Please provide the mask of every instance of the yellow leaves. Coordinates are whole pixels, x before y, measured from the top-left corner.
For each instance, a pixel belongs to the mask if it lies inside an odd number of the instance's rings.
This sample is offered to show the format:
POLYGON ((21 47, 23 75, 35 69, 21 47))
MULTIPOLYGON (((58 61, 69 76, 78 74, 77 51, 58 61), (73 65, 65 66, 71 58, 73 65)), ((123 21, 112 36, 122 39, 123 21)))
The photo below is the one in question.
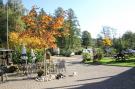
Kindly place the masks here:
POLYGON ((16 32, 12 32, 9 34, 10 44, 14 44, 18 45, 18 43, 19 39, 18 41, 19 34, 16 32))
POLYGON ((106 37, 103 39, 103 42, 104 46, 111 46, 112 44, 112 40, 110 38, 106 37))

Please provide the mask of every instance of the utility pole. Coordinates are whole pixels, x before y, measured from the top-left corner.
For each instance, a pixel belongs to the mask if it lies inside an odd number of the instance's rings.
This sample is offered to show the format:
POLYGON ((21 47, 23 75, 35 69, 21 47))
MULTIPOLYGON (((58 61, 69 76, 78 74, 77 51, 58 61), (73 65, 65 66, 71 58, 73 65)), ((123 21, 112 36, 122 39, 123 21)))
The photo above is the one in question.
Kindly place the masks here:
POLYGON ((8 36, 9 35, 8 32, 9 31, 8 24, 8 0, 7 2, 7 49, 9 49, 9 44, 8 39, 9 41, 8 36))
POLYGON ((44 68, 44 74, 46 77, 47 73, 47 69, 46 56, 46 47, 44 50, 44 62, 43 60, 44 68))

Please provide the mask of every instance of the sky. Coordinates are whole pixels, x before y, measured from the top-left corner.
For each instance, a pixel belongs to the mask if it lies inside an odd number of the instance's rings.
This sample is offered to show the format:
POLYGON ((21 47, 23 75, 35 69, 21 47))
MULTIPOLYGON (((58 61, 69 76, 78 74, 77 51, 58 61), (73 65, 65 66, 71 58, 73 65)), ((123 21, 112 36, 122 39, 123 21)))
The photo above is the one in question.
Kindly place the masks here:
POLYGON ((54 13, 54 12, 58 7, 62 7, 65 11, 66 10, 70 8, 71 8, 74 10, 76 17, 77 15, 77 20, 78 20, 80 25, 81 31, 87 30, 88 31, 91 33, 92 38, 96 38, 98 33, 100 33, 104 25, 105 26, 109 26, 116 29, 117 35, 116 35, 117 37, 122 36, 122 34, 126 32, 126 31, 130 31, 135 32, 135 0, 22 0, 24 5, 27 9, 32 9, 30 8, 34 5, 36 5, 41 8, 45 8, 43 9, 48 13, 54 13))

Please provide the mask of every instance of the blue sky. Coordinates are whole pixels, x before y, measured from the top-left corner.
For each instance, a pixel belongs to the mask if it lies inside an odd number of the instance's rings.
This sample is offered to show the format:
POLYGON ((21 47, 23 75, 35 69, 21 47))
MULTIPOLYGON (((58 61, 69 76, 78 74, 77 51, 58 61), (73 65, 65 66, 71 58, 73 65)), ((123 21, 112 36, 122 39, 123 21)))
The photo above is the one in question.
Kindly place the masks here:
POLYGON ((62 7, 65 11, 66 10, 70 8, 72 8, 73 9, 75 13, 78 18, 80 24, 81 30, 82 31, 86 30, 90 32, 93 38, 96 38, 98 33, 100 33, 102 29, 103 26, 109 26, 114 28, 117 29, 117 36, 121 36, 122 34, 128 30, 135 32, 135 0, 22 0, 24 4, 24 6, 28 9, 29 9, 33 6, 31 5, 36 5, 41 8, 45 8, 43 9, 48 13, 54 13, 54 10, 58 8, 58 7, 62 7))

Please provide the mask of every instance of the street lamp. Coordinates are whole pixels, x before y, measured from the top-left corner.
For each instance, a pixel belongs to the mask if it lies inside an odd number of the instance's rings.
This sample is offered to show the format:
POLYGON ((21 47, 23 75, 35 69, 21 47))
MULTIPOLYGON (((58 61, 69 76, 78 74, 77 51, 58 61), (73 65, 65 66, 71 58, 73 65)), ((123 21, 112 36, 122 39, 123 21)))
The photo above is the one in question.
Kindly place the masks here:
POLYGON ((8 0, 7 1, 7 6, 6 4, 7 10, 7 49, 9 49, 9 44, 8 39, 9 41, 8 36, 9 35, 8 32, 9 31, 8 24, 8 0))

